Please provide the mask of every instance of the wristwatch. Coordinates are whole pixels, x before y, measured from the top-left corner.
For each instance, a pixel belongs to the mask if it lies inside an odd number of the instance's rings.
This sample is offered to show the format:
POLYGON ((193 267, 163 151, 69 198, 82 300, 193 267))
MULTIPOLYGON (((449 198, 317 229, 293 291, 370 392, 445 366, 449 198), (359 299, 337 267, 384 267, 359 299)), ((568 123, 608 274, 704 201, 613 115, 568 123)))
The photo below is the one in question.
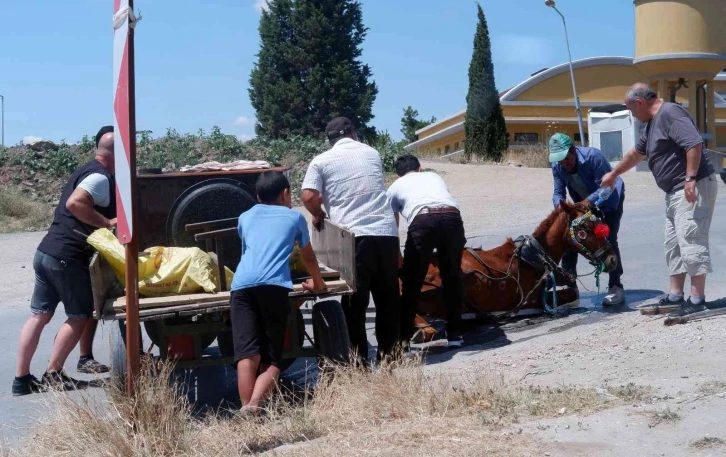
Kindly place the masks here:
POLYGON ((687 182, 695 181, 696 180, 696 176, 686 176, 685 179, 686 183, 687 182))

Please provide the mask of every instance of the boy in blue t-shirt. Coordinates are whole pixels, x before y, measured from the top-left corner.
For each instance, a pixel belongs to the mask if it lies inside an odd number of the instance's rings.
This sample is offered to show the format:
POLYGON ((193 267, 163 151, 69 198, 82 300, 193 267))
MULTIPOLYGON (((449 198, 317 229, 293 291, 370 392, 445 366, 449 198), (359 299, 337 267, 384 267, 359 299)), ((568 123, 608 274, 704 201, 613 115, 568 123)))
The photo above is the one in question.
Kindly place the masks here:
POLYGON ((282 173, 275 171, 266 171, 257 179, 256 190, 260 203, 241 215, 238 224, 238 232, 242 241, 242 257, 232 281, 230 302, 235 361, 238 373, 238 390, 244 407, 253 413, 257 413, 275 385, 279 375, 288 315, 290 311, 288 295, 293 286, 289 264, 295 241, 300 246, 302 259, 311 277, 302 284, 303 288, 315 292, 325 291, 325 286, 310 241, 306 222, 302 214, 291 209, 290 183, 282 173))

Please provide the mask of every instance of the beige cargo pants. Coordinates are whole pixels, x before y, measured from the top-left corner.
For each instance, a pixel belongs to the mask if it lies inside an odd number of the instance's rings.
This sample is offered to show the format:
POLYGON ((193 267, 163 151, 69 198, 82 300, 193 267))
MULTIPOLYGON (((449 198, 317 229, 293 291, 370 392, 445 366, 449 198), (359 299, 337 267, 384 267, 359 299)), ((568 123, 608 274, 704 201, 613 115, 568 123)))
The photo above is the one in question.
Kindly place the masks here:
POLYGON ((696 183, 697 195, 697 201, 693 203, 687 202, 683 189, 666 194, 665 256, 671 276, 685 273, 689 276, 698 276, 712 272, 711 261, 709 249, 709 232, 718 191, 718 179, 716 173, 700 180, 696 183))

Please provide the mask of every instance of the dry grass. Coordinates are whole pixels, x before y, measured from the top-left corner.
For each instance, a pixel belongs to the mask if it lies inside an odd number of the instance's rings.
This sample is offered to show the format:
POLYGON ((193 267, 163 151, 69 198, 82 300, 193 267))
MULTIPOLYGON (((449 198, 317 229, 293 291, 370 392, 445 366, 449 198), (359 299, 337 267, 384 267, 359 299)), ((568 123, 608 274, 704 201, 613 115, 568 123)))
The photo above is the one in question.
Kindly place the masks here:
POLYGON ((653 428, 663 423, 675 423, 681 420, 681 416, 676 412, 671 410, 670 407, 666 407, 666 409, 659 411, 653 411, 647 414, 650 416, 649 428, 653 428))
POLYGON ((350 368, 326 369, 314 390, 297 395, 283 391, 269 404, 265 418, 224 417, 218 414, 202 419, 194 418, 189 404, 177 387, 169 384, 170 366, 155 368, 158 376, 150 376, 148 368, 138 385, 138 394, 133 401, 113 389, 108 396, 108 401, 73 400, 71 396, 59 393, 49 395, 48 412, 42 424, 35 428, 31 437, 9 452, 9 456, 52 455, 87 456, 211 456, 257 454, 273 450, 282 455, 358 455, 365 449, 369 455, 485 455, 501 456, 532 455, 535 446, 529 437, 507 431, 510 425, 528 417, 544 417, 575 413, 587 413, 620 404, 620 400, 598 393, 595 389, 566 386, 551 388, 508 384, 502 376, 452 377, 426 375, 419 360, 369 371, 350 368))
POLYGON ((276 456, 345 457, 357 457, 363 455, 397 457, 484 456, 498 456, 505 457, 541 455, 541 446, 536 446, 533 440, 527 436, 513 432, 498 432, 485 427, 474 418, 447 419, 435 418, 400 421, 381 427, 362 427, 355 430, 332 434, 320 439, 278 448, 264 455, 276 456))
POLYGON ((21 231, 28 231, 46 229, 52 218, 51 208, 44 204, 33 200, 20 192, 6 188, 0 188, 0 233, 5 233, 21 231))
POLYGON ((700 450, 708 449, 726 444, 725 440, 715 437, 708 437, 708 436, 694 441, 689 444, 690 447, 700 450))
POLYGON ((700 392, 705 395, 713 395, 726 392, 726 381, 709 381, 700 386, 699 389, 700 392))
POLYGON ((532 144, 525 147, 516 149, 512 148, 508 149, 505 153, 502 160, 502 164, 506 165, 515 164, 520 164, 527 168, 550 168, 548 145, 542 144, 532 144))
POLYGON ((616 386, 608 386, 607 389, 608 393, 617 397, 627 403, 642 402, 649 402, 651 399, 651 395, 653 391, 652 387, 648 386, 639 386, 631 382, 626 385, 616 386))

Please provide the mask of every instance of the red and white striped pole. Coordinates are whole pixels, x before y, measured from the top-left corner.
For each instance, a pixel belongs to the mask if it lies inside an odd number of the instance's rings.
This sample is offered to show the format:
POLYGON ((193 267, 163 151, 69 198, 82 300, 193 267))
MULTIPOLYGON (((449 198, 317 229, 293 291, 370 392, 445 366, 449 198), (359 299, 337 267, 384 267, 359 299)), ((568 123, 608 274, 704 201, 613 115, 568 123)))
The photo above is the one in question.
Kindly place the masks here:
POLYGON ((126 282, 126 336, 127 370, 126 386, 128 395, 134 395, 134 383, 140 371, 140 348, 138 294, 138 243, 134 233, 136 222, 137 187, 136 182, 136 139, 135 106, 134 51, 134 27, 137 21, 133 13, 133 0, 114 0, 113 78, 115 139, 114 143, 117 214, 118 225, 117 230, 119 241, 125 245, 126 282))

